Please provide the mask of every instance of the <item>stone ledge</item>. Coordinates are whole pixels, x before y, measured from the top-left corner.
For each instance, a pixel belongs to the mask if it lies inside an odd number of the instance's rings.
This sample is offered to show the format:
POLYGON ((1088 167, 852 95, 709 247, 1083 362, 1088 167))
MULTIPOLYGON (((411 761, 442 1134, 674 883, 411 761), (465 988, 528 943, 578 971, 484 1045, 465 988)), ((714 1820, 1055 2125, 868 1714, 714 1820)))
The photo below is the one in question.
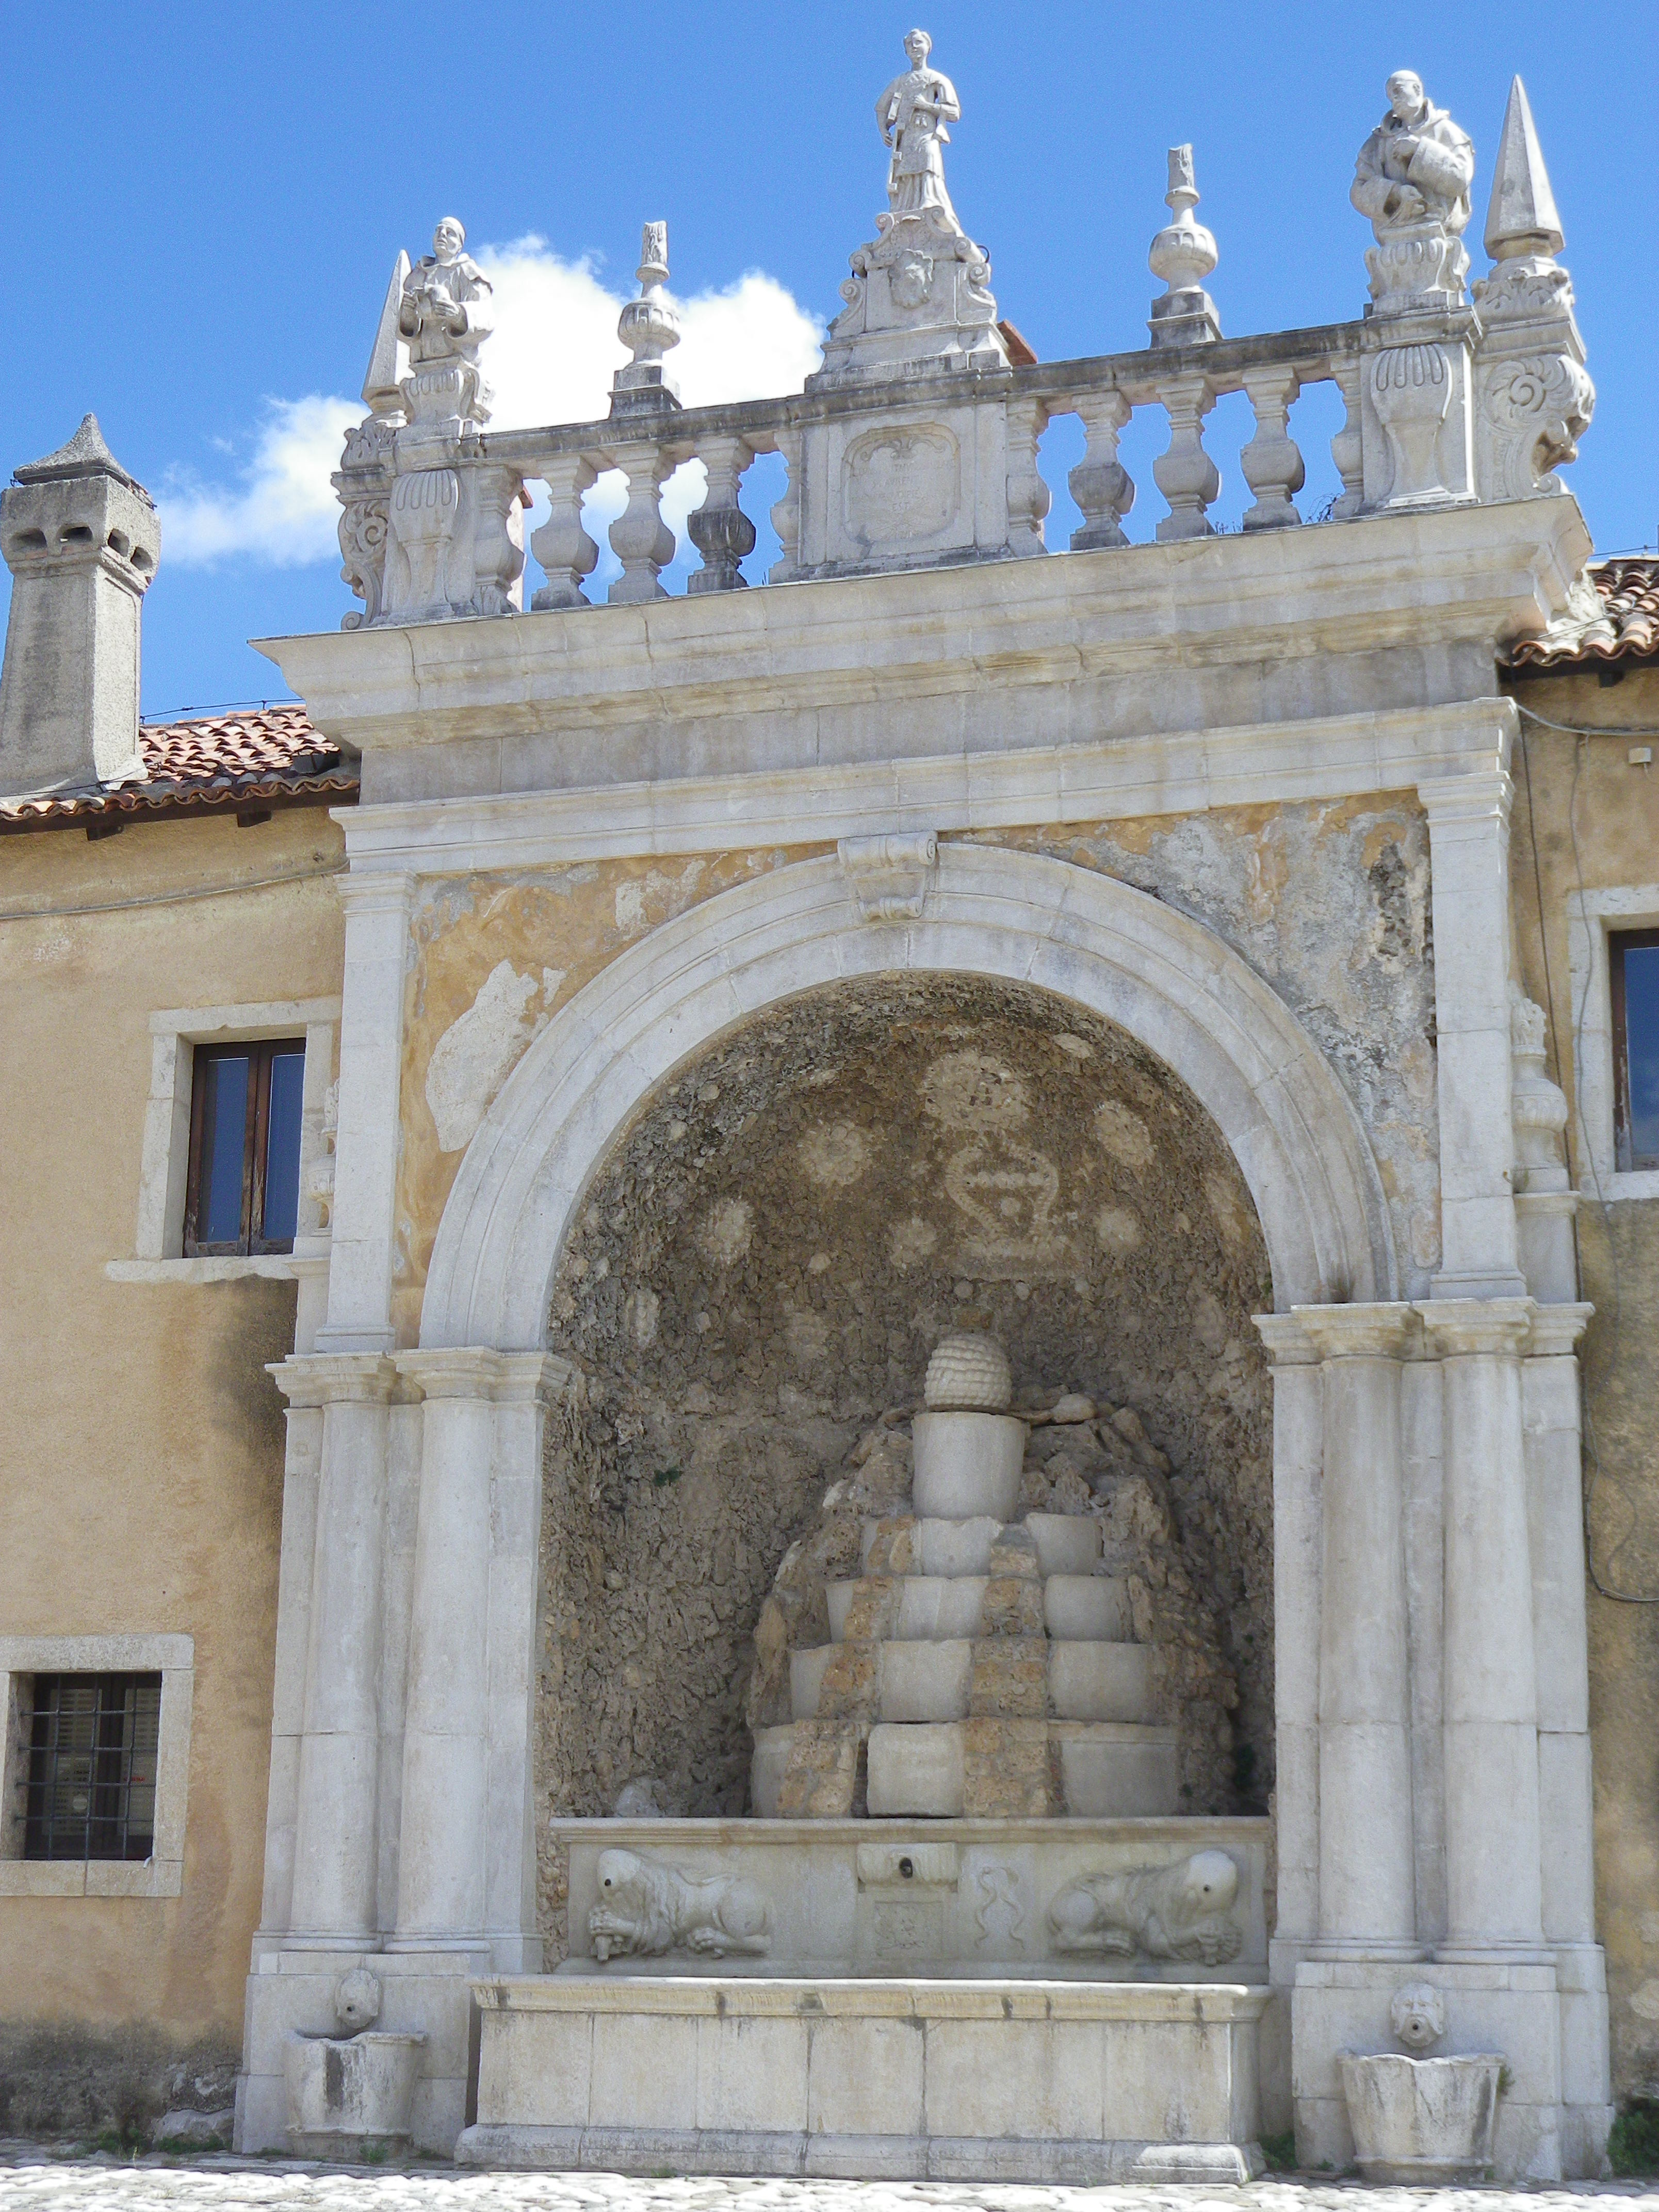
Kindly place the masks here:
POLYGON ((462 2166, 650 2173, 669 2167, 681 2172, 793 2176, 860 2180, 945 2180, 1089 2185, 1111 2181, 1243 2184, 1262 2172, 1264 2162, 1256 2143, 1152 2143, 1143 2140, 1030 2139, 709 2130, 663 2130, 475 2124, 462 2132, 455 2148, 462 2166))

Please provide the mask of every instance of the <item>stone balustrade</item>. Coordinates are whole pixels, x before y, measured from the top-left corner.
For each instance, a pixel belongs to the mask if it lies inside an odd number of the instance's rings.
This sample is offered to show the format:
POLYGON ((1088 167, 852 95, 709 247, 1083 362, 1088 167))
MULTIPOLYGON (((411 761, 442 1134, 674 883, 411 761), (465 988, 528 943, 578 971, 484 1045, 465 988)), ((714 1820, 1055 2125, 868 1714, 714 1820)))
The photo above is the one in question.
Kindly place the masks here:
POLYGON ((1118 454, 1119 440, 1137 409, 1161 409, 1170 434, 1152 471, 1166 507, 1152 533, 1160 543, 1209 536, 1223 478, 1204 437, 1216 401, 1242 391, 1254 410, 1254 429, 1238 459, 1253 498, 1242 523, 1251 532, 1386 511, 1556 491, 1543 422, 1522 458, 1510 375, 1503 424, 1486 420, 1480 404, 1482 332, 1467 308, 1400 347, 1387 325, 1371 321, 1000 369, 933 374, 685 410, 669 398, 597 421, 517 430, 465 429, 446 457, 460 495, 433 503, 464 544, 446 605, 404 605, 386 560, 387 514, 397 495, 406 427, 371 420, 352 434, 339 477, 349 580, 366 605, 347 626, 518 611, 522 600, 522 518, 534 483, 545 485, 551 510, 531 542, 546 580, 532 598, 534 610, 579 608, 601 550, 584 522, 583 498, 601 474, 617 470, 626 479, 628 501, 607 534, 621 568, 605 596, 611 605, 660 599, 677 543, 663 516, 663 488, 683 462, 702 461, 708 488, 686 526, 702 563, 686 581, 692 595, 741 588, 756 526, 739 502, 745 475, 761 455, 781 455, 787 481, 770 514, 781 545, 767 581, 788 581, 1056 551, 1043 534, 1051 495, 1038 467, 1038 444, 1051 422, 1073 414, 1084 424, 1087 447, 1066 480, 1083 519, 1068 540, 1073 552, 1128 546, 1124 523, 1139 495, 1118 454), (1317 518, 1297 508, 1307 469, 1291 424, 1297 397, 1320 382, 1339 386, 1346 416, 1329 447, 1342 492, 1317 518))

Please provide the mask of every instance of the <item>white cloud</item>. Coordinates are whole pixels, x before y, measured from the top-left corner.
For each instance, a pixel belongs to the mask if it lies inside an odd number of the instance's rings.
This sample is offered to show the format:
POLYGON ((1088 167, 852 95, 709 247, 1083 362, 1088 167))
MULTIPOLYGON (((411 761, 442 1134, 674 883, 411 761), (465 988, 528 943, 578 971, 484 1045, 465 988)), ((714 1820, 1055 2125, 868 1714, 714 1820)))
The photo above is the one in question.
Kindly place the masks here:
MULTIPOLYGON (((599 418, 607 411, 611 374, 629 358, 615 333, 626 293, 610 291, 587 260, 565 261, 537 236, 478 249, 477 258, 495 287, 495 331, 483 350, 483 366, 495 392, 493 426, 502 428, 599 418)), ((337 558, 337 507, 330 482, 346 428, 362 416, 360 402, 315 395, 301 400, 273 400, 240 485, 210 485, 178 471, 161 501, 164 559, 188 566, 208 565, 239 554, 278 567, 337 558)), ((726 288, 678 301, 684 337, 667 363, 689 407, 797 391, 818 362, 823 326, 775 279, 753 270, 726 288)), ((587 501, 589 527, 603 550, 597 582, 617 572, 603 532, 623 505, 621 478, 603 477, 587 501)), ((690 463, 665 487, 664 517, 684 545, 684 515, 702 500, 705 479, 701 463, 690 463)))
POLYGON ((159 499, 164 559, 186 566, 210 565, 227 556, 250 553, 274 566, 295 566, 338 556, 336 527, 338 512, 329 477, 338 464, 345 429, 362 416, 362 404, 314 395, 301 400, 272 400, 240 489, 202 485, 184 472, 173 471, 159 499))

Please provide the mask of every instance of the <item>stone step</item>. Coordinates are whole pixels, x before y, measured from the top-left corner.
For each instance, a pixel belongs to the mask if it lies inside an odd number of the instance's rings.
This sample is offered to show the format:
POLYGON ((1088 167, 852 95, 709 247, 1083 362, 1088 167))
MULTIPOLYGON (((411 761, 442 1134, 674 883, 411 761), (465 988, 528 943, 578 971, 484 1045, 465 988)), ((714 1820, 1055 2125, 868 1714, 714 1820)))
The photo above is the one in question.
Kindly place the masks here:
POLYGON ((1043 1811, 1098 1818, 1164 1817, 1177 1810, 1179 1790, 1176 1740, 1173 1729, 1118 1722, 1052 1722, 1046 1723, 1046 1743, 1058 1748, 1062 1803, 1034 1803, 1020 1768, 1043 1764, 1045 1723, 962 1721, 910 1724, 878 1723, 870 1730, 867 1755, 867 1802, 870 1817, 958 1817, 969 1810, 1000 1816, 1026 1816, 1043 1811))
MULTIPOLYGON (((902 1516, 865 1522, 860 1561, 866 1576, 872 1571, 872 1556, 878 1548, 883 1555, 878 1571, 951 1578, 986 1574, 992 1571, 992 1550, 1009 1525, 990 1516, 977 1516, 965 1520, 902 1516)), ((1034 1541, 1039 1569, 1043 1575, 1091 1572, 1101 1555, 1099 1525, 1089 1516, 1032 1514, 1012 1526, 1026 1529, 1034 1541)))
MULTIPOLYGON (((1047 1711, 1060 1720, 1145 1723, 1150 1712, 1152 1653, 1149 1647, 1124 1643, 1061 1642, 1047 1644, 1047 1711)), ((975 1643, 969 1638, 889 1641, 875 1646, 877 1707, 881 1722, 900 1723, 944 1722, 966 1718, 973 1708, 975 1643)), ((790 1657, 792 1717, 798 1722, 821 1717, 825 1671, 844 1646, 830 1644, 793 1651, 790 1657)), ((1021 1646, 1011 1639, 990 1639, 980 1648, 994 1656, 1021 1646)))
POLYGON ((993 1633, 1047 1633, 1051 1638, 1119 1643, 1133 1638, 1127 1585, 1121 1578, 1096 1574, 1060 1574, 1042 1581, 981 1576, 862 1577, 826 1583, 825 1594, 832 1641, 943 1640, 993 1633), (1030 1619, 1015 1622, 1013 1610, 1030 1619), (994 1601, 987 1612, 988 1588, 994 1601))

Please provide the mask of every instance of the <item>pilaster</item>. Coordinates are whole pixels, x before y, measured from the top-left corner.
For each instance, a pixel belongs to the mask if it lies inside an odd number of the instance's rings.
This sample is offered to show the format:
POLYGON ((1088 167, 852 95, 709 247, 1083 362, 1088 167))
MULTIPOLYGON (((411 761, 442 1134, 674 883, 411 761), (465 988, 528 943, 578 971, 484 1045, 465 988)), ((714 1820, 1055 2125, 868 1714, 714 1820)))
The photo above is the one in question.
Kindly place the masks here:
POLYGON ((395 1341, 390 1310, 407 936, 413 877, 398 873, 346 876, 337 887, 345 910, 345 941, 327 1319, 316 1333, 319 1352, 389 1352, 395 1341))
POLYGON ((1442 1264, 1436 1294, 1446 1298, 1521 1297, 1527 1288, 1520 1268, 1512 1182, 1514 1159, 1510 1004, 1510 957, 1508 844, 1513 783, 1501 766, 1421 784, 1418 792, 1429 821, 1435 964, 1437 1083, 1442 1217, 1442 1264))
POLYGON ((571 1376, 568 1363, 541 1353, 462 1348, 400 1352, 397 1370, 423 1397, 420 1496, 410 1635, 395 1951, 488 1950, 499 1971, 524 1971, 535 1946, 530 1741, 543 1413, 571 1376))
POLYGON ((1547 1963, 1542 1923, 1534 1599, 1522 1417, 1520 1358, 1537 1309, 1523 1298, 1423 1301, 1419 1306, 1429 1347, 1442 1364, 1445 1498, 1444 1711, 1448 1934, 1437 1955, 1454 1963, 1547 1963))
POLYGON ((1407 1609, 1405 1595, 1400 1375, 1415 1334, 1411 1306, 1392 1304, 1293 1308, 1293 1314, 1322 1363, 1322 1559, 1318 1689, 1320 1848, 1318 1923, 1313 1956, 1394 1961, 1421 1956, 1415 1926, 1407 1609))
POLYGON ((295 1356, 271 1370, 293 1406, 321 1412, 319 1463, 307 1611, 303 1698, 294 1801, 295 1826, 287 1945, 290 1948, 362 1949, 379 1943, 375 1816, 379 1742, 379 1661, 388 1407, 398 1377, 390 1360, 369 1353, 295 1356))

